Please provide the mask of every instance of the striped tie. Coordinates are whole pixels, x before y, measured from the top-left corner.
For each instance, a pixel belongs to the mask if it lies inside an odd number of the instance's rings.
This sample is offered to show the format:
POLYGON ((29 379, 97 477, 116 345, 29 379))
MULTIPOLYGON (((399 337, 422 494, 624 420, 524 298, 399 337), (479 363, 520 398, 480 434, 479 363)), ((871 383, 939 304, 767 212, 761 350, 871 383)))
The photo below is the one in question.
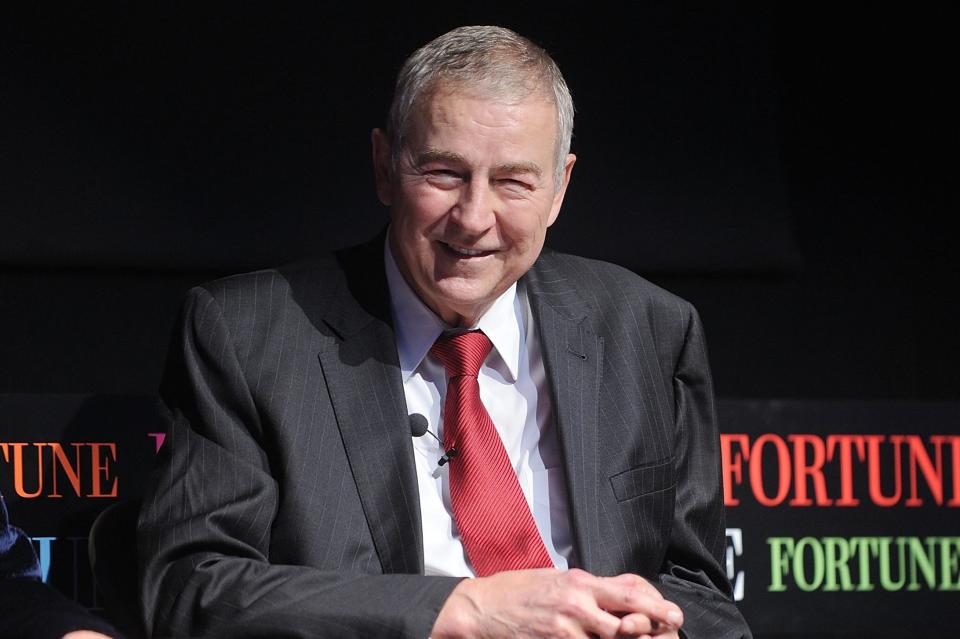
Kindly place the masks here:
POLYGON ((478 371, 493 347, 489 339, 481 330, 453 335, 441 335, 430 351, 445 367, 448 378, 443 423, 445 445, 455 447, 458 455, 450 462, 449 481, 454 517, 469 558, 477 575, 482 577, 502 571, 553 566, 500 437, 479 396, 478 371))

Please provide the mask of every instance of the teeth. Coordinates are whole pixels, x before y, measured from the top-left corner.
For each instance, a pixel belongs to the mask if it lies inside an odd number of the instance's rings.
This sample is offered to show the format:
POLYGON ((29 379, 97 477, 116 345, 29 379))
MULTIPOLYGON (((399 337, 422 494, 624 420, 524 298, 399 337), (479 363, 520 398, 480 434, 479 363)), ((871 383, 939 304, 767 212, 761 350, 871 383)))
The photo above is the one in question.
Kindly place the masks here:
POLYGON ((462 255, 467 256, 476 256, 486 252, 481 250, 474 250, 462 248, 447 244, 447 246, 455 252, 462 255))

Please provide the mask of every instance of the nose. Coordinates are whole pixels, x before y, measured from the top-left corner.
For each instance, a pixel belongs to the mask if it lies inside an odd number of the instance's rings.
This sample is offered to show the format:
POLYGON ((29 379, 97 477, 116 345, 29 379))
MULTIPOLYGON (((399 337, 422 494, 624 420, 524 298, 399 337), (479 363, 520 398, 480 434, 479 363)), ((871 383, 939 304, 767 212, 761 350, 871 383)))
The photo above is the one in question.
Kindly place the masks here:
POLYGON ((465 235, 476 236, 482 235, 495 224, 495 198, 487 181, 475 177, 461 188, 459 199, 451 212, 451 218, 465 235))

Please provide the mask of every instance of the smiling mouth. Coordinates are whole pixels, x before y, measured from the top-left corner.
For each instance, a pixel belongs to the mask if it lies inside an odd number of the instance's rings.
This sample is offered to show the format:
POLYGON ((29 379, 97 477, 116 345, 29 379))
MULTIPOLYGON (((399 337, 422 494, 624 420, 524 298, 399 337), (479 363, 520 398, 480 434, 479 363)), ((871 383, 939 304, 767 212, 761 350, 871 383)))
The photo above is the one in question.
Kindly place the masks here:
POLYGON ((471 249, 457 246, 440 241, 439 244, 445 248, 447 252, 459 258, 472 258, 483 257, 494 253, 496 251, 488 250, 471 249))

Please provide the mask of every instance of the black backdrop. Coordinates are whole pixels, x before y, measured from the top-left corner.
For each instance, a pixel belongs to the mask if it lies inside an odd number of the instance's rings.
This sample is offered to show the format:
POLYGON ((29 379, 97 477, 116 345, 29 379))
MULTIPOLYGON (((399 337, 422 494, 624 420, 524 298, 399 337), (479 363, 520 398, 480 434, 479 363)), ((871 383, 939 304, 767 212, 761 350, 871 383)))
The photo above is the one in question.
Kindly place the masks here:
POLYGON ((643 4, 630 10, 556 3, 535 9, 513 5, 401 11, 343 4, 235 6, 148 10, 129 5, 71 4, 8 17, 1 22, 0 178, 0 389, 21 391, 154 392, 167 331, 184 286, 216 274, 259 266, 363 239, 385 222, 372 192, 368 131, 383 122, 393 75, 405 55, 425 40, 458 24, 493 22, 516 28, 550 48, 565 71, 578 107, 574 146, 579 158, 565 210, 548 240, 556 247, 617 261, 692 299, 706 319, 719 391, 727 396, 956 398, 958 385, 954 237, 948 225, 958 206, 950 185, 957 143, 949 12, 924 9, 682 9, 674 3, 643 4))
POLYGON ((579 158, 563 213, 547 241, 554 247, 619 262, 693 301, 705 317, 718 393, 725 398, 960 400, 955 241, 950 223, 958 208, 954 189, 957 146, 954 15, 945 9, 821 7, 696 9, 673 3, 644 3, 630 8, 557 2, 549 5, 403 6, 403 10, 344 4, 207 5, 147 10, 130 4, 49 4, 0 19, 0 393, 153 394, 157 384, 169 330, 185 287, 217 275, 266 265, 363 239, 383 226, 386 216, 373 195, 368 132, 383 121, 397 67, 413 48, 450 28, 465 23, 495 23, 514 28, 550 49, 568 78, 578 110, 573 148, 579 158))

